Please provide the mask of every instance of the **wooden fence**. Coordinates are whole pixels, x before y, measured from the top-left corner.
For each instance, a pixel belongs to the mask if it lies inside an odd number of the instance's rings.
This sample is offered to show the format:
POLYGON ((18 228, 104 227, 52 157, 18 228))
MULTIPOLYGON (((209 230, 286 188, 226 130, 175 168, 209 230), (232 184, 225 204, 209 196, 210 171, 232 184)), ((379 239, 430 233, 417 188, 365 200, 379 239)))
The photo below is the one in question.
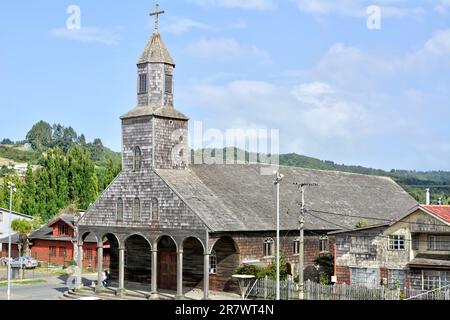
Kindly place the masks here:
MULTIPOLYGON (((304 299, 307 300, 400 300, 400 290, 391 290, 381 286, 370 288, 362 286, 347 285, 343 284, 335 285, 323 285, 306 280, 304 288, 304 299)), ((269 300, 270 299, 274 299, 276 295, 276 282, 267 278, 263 279, 258 279, 253 287, 250 286, 249 297, 269 300)), ((288 281, 280 281, 280 299, 285 300, 298 299, 298 284, 288 280, 288 281)))
POLYGON ((450 300, 450 288, 448 285, 447 287, 440 289, 433 290, 427 291, 409 289, 405 289, 404 292, 404 299, 407 300, 450 300))

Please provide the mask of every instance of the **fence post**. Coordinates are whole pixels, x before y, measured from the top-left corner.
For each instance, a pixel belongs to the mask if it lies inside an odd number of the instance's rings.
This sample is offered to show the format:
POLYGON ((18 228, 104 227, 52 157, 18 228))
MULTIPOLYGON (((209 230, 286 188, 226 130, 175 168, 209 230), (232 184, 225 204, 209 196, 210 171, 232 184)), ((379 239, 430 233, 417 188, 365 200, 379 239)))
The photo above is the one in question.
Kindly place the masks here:
POLYGON ((290 279, 287 279, 287 300, 291 300, 291 283, 290 279))
POLYGON ((267 300, 268 294, 268 276, 266 275, 264 279, 264 299, 267 300))

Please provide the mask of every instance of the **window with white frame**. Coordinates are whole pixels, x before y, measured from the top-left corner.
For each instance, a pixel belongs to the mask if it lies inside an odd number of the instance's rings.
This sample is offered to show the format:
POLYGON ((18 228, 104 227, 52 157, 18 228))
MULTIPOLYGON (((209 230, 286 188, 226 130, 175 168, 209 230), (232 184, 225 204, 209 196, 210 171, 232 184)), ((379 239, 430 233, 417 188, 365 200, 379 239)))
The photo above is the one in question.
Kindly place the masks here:
POLYGON ((405 250, 405 236, 403 235, 390 235, 389 238, 389 250, 405 250))
POLYGON ((216 251, 213 250, 211 253, 209 260, 210 268, 210 274, 216 274, 217 272, 217 256, 216 251))
POLYGON ((300 252, 300 241, 298 238, 294 240, 293 245, 293 253, 294 255, 298 255, 300 252))
POLYGON ((264 244, 263 251, 264 257, 270 257, 274 256, 274 250, 273 246, 274 242, 272 238, 267 238, 264 240, 264 244))
POLYGON ((351 268, 351 275, 350 279, 351 285, 361 286, 372 287, 378 286, 380 283, 379 273, 379 269, 375 268, 351 268))
POLYGON ((328 240, 329 242, 328 236, 321 236, 320 239, 320 252, 326 252, 330 251, 328 249, 328 240))
POLYGON ((430 270, 423 270, 422 272, 423 286, 423 290, 432 290, 441 288, 450 285, 450 271, 430 270))
POLYGON ((389 289, 404 289, 405 285, 405 271, 403 270, 393 269, 389 269, 388 272, 388 283, 389 289))
POLYGON ((429 235, 428 238, 428 249, 432 251, 450 251, 450 236, 444 235, 429 235))

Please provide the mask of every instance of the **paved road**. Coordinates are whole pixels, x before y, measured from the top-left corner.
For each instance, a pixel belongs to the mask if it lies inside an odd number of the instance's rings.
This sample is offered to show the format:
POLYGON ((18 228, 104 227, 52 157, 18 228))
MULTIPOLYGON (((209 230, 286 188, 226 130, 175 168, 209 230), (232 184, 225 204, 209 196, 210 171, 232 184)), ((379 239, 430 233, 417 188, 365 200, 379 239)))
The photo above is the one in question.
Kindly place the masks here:
MULTIPOLYGON (((11 288, 11 300, 59 300, 61 295, 68 290, 67 281, 67 276, 61 276, 59 277, 49 277, 45 279, 48 282, 44 283, 40 283, 25 285, 13 285, 11 288)), ((7 300, 7 287, 0 287, 0 300, 7 300)), ((83 282, 85 285, 89 285, 91 281, 95 279, 95 275, 91 275, 84 277, 83 282)))

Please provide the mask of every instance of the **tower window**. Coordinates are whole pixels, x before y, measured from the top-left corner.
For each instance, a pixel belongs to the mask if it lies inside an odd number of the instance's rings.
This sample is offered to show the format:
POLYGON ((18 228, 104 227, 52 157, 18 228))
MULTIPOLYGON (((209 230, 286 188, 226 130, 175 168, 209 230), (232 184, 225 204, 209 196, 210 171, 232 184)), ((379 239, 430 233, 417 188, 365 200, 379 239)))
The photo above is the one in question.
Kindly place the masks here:
POLYGON ((158 200, 155 198, 154 197, 151 201, 151 220, 155 221, 159 220, 159 207, 158 200))
POLYGON ((165 93, 171 94, 173 90, 173 76, 168 74, 166 74, 165 79, 165 93))
POLYGON ((140 94, 145 93, 147 93, 147 74, 140 74, 139 77, 139 92, 140 94))
POLYGON ((137 171, 141 169, 142 156, 141 149, 139 147, 135 147, 134 150, 134 170, 137 171))
POLYGON ((122 198, 118 198, 117 200, 116 207, 116 216, 118 221, 122 221, 123 219, 123 200, 122 198))
POLYGON ((139 221, 140 219, 140 199, 136 197, 134 200, 133 207, 133 220, 135 221, 139 221))

